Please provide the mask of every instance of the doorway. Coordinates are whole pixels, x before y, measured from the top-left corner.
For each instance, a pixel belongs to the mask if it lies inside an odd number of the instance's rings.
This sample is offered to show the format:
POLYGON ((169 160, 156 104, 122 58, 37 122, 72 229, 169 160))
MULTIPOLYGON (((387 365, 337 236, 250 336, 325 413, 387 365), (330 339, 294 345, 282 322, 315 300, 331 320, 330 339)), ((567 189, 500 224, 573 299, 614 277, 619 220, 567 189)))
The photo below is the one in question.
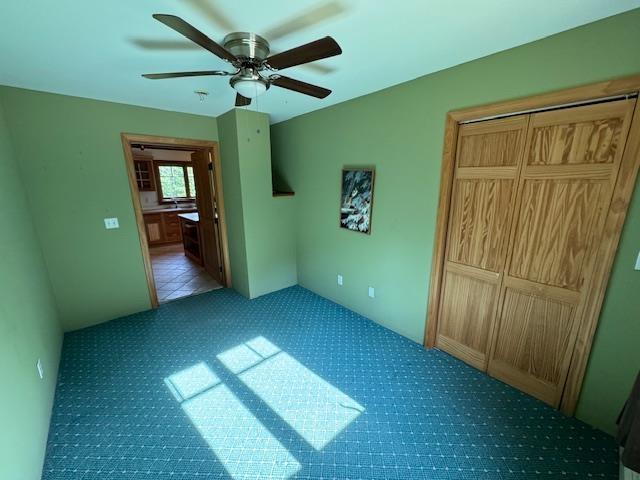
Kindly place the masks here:
POLYGON ((154 308, 162 303, 223 287, 231 287, 227 236, 220 162, 217 142, 122 133, 122 140, 132 199, 137 225, 151 304, 154 308))

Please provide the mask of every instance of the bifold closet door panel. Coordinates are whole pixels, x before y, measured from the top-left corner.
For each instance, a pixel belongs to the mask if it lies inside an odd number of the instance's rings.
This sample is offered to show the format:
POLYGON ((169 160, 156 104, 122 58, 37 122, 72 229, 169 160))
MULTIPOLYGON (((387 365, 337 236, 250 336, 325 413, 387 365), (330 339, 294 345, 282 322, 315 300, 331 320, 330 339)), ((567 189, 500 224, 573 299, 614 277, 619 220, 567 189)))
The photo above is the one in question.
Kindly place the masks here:
POLYGON ((593 287, 591 273, 611 200, 634 106, 635 99, 612 102, 534 114, 530 118, 523 164, 518 183, 516 205, 498 308, 499 313, 491 350, 488 370, 490 374, 554 406, 559 405, 578 331, 581 325, 586 298, 593 287))
POLYGON ((495 316, 502 274, 506 256, 506 242, 509 234, 511 217, 511 205, 515 197, 515 188, 525 142, 528 117, 524 116, 460 126, 459 130, 446 253, 436 346, 480 369, 486 370, 490 332, 495 316))

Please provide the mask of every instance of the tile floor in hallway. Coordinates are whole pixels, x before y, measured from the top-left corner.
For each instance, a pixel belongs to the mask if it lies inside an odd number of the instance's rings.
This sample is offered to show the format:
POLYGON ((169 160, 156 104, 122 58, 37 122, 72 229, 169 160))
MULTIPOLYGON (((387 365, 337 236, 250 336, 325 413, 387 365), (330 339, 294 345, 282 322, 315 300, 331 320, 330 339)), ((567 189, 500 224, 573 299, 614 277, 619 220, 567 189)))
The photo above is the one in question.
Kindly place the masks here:
POLYGON ((189 258, 185 256, 182 244, 173 244, 163 246, 151 247, 150 251, 153 271, 159 303, 162 303, 176 299, 220 288, 221 286, 204 268, 189 258))

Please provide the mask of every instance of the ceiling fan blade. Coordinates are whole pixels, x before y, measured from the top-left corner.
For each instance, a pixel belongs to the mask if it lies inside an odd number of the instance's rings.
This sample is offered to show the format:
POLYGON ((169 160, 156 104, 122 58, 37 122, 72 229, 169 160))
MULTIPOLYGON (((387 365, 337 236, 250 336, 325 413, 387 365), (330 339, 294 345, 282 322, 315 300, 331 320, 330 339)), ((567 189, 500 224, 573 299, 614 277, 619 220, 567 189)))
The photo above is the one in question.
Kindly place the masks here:
POLYGON ((200 50, 200 47, 192 42, 185 40, 159 40, 135 38, 129 41, 140 48, 147 50, 200 50))
POLYGON ((185 77, 208 76, 224 76, 233 75, 233 72, 220 71, 214 70, 216 71, 199 71, 185 72, 165 73, 143 74, 142 77, 149 79, 164 79, 185 77))
POLYGON ((304 68, 315 73, 324 75, 332 73, 336 70, 334 67, 320 63, 310 63, 306 64, 300 65, 301 68, 304 68))
MULTIPOLYGON (((312 63, 314 62, 300 65, 300 67, 305 69, 311 72, 311 71, 317 74, 322 74, 324 75, 332 73, 336 70, 334 67, 321 63, 312 63)), ((274 57, 277 52, 272 50, 271 52, 274 57)), ((198 47, 194 45, 196 48, 198 47)))
POLYGON ((331 92, 331 90, 287 77, 278 75, 271 77, 270 82, 273 85, 283 88, 301 93, 321 99, 327 97, 331 92))
POLYGON ((191 25, 179 17, 173 15, 155 14, 152 17, 171 28, 184 36, 222 59, 232 62, 237 61, 237 57, 218 44, 191 25))
POLYGON ((271 68, 279 70, 307 63, 341 54, 342 50, 335 40, 328 36, 323 38, 295 48, 291 49, 268 58, 266 62, 271 68))
POLYGON ((322 22, 328 19, 339 15, 345 12, 345 8, 340 2, 333 0, 314 7, 293 17, 279 25, 265 32, 264 36, 271 41, 275 40, 322 22))
POLYGON ((210 21, 216 25, 222 30, 226 32, 237 31, 238 27, 216 6, 214 0, 186 0, 189 4, 200 11, 203 16, 207 17, 210 21))
POLYGON ((235 106, 246 106, 250 104, 251 104, 251 99, 243 96, 238 93, 237 93, 235 102, 235 106))

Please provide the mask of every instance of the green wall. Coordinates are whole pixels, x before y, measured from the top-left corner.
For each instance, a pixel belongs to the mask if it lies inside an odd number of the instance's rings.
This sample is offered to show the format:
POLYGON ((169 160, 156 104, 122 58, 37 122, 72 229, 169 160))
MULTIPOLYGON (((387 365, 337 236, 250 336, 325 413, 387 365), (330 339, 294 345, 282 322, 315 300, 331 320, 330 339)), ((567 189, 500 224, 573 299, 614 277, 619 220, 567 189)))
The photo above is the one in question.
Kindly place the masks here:
POLYGON ((0 378, 2 382, 2 394, 0 398, 0 479, 33 480, 40 478, 56 381, 62 337, 48 275, 32 221, 30 208, 19 173, 0 101, 0 226, 0 333, 0 378), (39 379, 36 366, 39 357, 44 367, 44 380, 39 379))
POLYGON ((228 219, 228 231, 234 288, 246 296, 252 298, 296 284, 297 278, 295 248, 296 244, 293 232, 293 214, 294 204, 291 197, 272 197, 270 128, 268 115, 248 110, 234 109, 218 118, 220 138, 224 188, 225 208, 228 219))
POLYGON ((150 304, 120 137, 121 132, 217 140, 216 118, 197 116, 5 87, 0 87, 0 100, 4 105, 17 159, 33 211, 34 222, 39 236, 64 330, 76 329, 149 308, 150 304), (106 230, 103 223, 104 217, 119 217, 120 229, 106 230))
MULTIPOLYGON (((546 92, 621 76, 640 73, 640 9, 617 16, 408 82, 397 86, 289 120, 272 127, 274 161, 296 193, 296 233, 298 278, 301 285, 350 308, 418 342, 423 338, 439 185, 445 114, 450 110, 546 92), (376 179, 371 236, 338 229, 340 172, 343 165, 375 165, 376 179), (367 298, 368 285, 376 288, 376 299, 367 298), (344 274, 344 286, 338 288, 335 276, 344 274)), ((614 269, 578 411, 579 417, 609 432, 613 431, 616 415, 640 365, 640 331, 638 293, 640 289, 640 272, 633 270, 640 224, 640 198, 636 193, 614 269)))
POLYGON ((633 201, 628 212, 625 226, 621 239, 600 320, 585 378, 582 393, 576 415, 580 418, 609 432, 613 432, 615 419, 628 396, 634 379, 640 368, 640 272, 633 269, 640 247, 640 177, 637 182, 633 201))
POLYGON ((248 269, 246 255, 245 227, 241 186, 241 176, 236 113, 234 109, 218 117, 218 128, 220 140, 220 153, 223 173, 223 189, 227 227, 228 244, 231 269, 231 277, 234 289, 247 297, 251 296, 249 286, 248 269))

